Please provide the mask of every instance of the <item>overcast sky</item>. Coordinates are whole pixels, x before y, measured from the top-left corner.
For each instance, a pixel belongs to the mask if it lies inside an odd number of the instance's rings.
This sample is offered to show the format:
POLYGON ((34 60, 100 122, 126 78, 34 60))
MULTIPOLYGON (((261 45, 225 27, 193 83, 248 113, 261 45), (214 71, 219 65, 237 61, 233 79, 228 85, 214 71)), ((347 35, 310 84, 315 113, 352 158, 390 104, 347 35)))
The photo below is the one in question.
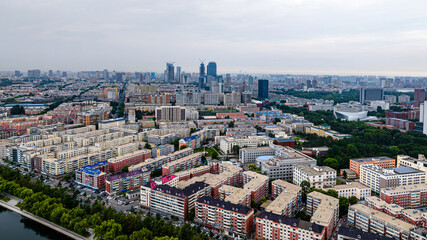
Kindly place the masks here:
POLYGON ((346 74, 427 75, 427 0, 209 0, 113 0, 0 0, 0 70, 24 70, 33 68, 76 71, 105 69, 123 71, 164 71, 166 61, 174 61, 176 66, 182 66, 182 71, 193 72, 198 71, 199 58, 217 62, 219 73, 295 73, 346 74))

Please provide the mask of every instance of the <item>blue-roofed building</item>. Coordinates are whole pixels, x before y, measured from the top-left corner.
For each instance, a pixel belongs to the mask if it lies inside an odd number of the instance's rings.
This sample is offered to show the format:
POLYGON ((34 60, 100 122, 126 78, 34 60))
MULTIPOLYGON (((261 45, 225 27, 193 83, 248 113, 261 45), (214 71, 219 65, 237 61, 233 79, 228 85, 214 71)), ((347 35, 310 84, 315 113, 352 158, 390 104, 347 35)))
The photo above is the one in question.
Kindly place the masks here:
POLYGON ((106 173, 108 170, 108 162, 106 161, 101 161, 94 164, 85 166, 78 169, 75 174, 76 174, 76 178, 75 183, 83 186, 97 190, 106 188, 105 187, 105 181, 106 173))
POLYGON ((186 145, 188 147, 195 149, 200 147, 201 143, 200 136, 196 135, 192 135, 192 136, 187 137, 180 140, 179 141, 179 148, 181 148, 181 146, 186 145))

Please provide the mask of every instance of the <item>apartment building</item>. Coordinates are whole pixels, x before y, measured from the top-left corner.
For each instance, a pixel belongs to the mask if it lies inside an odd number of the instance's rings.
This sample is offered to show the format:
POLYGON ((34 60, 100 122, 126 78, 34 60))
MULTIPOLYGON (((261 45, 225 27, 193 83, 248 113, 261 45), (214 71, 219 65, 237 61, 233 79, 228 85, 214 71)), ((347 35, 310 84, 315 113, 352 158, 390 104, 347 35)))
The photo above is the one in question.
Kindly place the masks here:
POLYGON ((121 127, 125 125, 125 119, 123 118, 117 118, 115 119, 111 119, 100 121, 98 123, 98 129, 110 129, 116 127, 121 127))
MULTIPOLYGON (((338 192, 338 197, 344 197, 349 198, 353 196, 360 200, 364 200, 366 197, 370 197, 371 195, 371 188, 362 184, 358 182, 348 182, 350 183, 339 185, 337 185, 329 189, 332 189, 338 192)), ((329 190, 328 189, 324 189, 327 190, 329 190)))
POLYGON ((126 191, 139 188, 141 186, 146 183, 150 181, 150 171, 144 171, 138 170, 136 171, 128 172, 108 177, 105 180, 105 186, 106 192, 110 195, 115 195, 120 193, 126 191))
POLYGON ((145 150, 140 150, 120 156, 114 158, 108 159, 109 167, 110 171, 114 173, 120 172, 126 166, 130 166, 138 164, 145 161, 147 159, 151 158, 151 150, 149 150, 143 149, 145 150))
POLYGON ((105 189, 105 184, 106 172, 108 172, 108 162, 106 161, 102 161, 92 165, 88 165, 80 168, 75 172, 75 183, 96 190, 105 189))
POLYGON ((244 171, 242 177, 243 175, 243 189, 246 189, 251 191, 251 199, 257 202, 261 201, 262 197, 263 197, 267 196, 268 192, 269 184, 269 179, 267 176, 259 174, 255 172, 249 171, 244 171))
POLYGON ((253 147, 266 146, 270 145, 273 141, 271 138, 264 136, 249 136, 245 138, 224 137, 220 138, 219 143, 220 148, 224 153, 229 154, 233 152, 233 148, 234 146, 238 146, 241 148, 253 147))
POLYGON ((251 207, 251 199, 252 191, 247 189, 238 188, 233 186, 228 185, 224 185, 219 188, 220 200, 232 203, 232 204, 236 204, 248 207, 251 207))
POLYGON ((336 178, 337 174, 336 170, 331 168, 327 166, 317 166, 311 167, 307 165, 303 164, 293 165, 293 183, 300 186, 303 181, 307 181, 310 185, 310 186, 315 188, 320 189, 328 187, 332 187, 336 185, 336 178))
POLYGON ((168 144, 164 144, 166 145, 160 145, 152 149, 152 157, 155 158, 159 156, 163 156, 168 155, 174 152, 174 145, 168 144))
POLYGON ((350 170, 355 172, 357 177, 359 177, 360 173, 360 169, 361 165, 368 164, 372 164, 382 168, 392 168, 396 167, 395 160, 395 159, 386 156, 383 156, 379 157, 374 157, 364 158, 350 159, 349 162, 350 170))
POLYGON ((244 148, 239 150, 239 161, 244 164, 251 163, 255 163, 256 158, 260 156, 270 156, 268 155, 274 156, 275 151, 274 148, 268 147, 254 147, 252 148, 244 148))
POLYGON ((175 106, 162 106, 155 109, 156 116, 156 120, 159 121, 172 122, 176 122, 185 121, 186 109, 185 107, 175 106))
POLYGON ((271 196, 276 199, 269 204, 265 210, 269 212, 272 212, 276 214, 283 215, 291 217, 295 215, 300 208, 302 203, 302 188, 298 186, 282 180, 276 180, 271 183, 271 196))
POLYGON ((202 153, 198 152, 200 153, 195 153, 187 156, 178 160, 167 163, 162 167, 162 175, 164 175, 173 174, 179 170, 188 170, 193 168, 197 165, 201 163, 201 161, 202 153))
POLYGON ((397 167, 409 167, 425 172, 427 172, 427 160, 424 155, 420 154, 419 153, 418 158, 414 158, 406 155, 398 155, 397 158, 397 167))
POLYGON ((187 180, 192 178, 195 177, 203 175, 211 172, 211 167, 208 165, 204 165, 206 166, 199 166, 199 167, 184 171, 176 172, 173 174, 179 178, 179 181, 187 180))
POLYGON ((257 166, 260 167, 262 172, 266 172, 268 177, 270 178, 286 180, 293 180, 293 166, 299 164, 305 164, 309 166, 313 167, 317 165, 317 160, 316 160, 301 153, 301 152, 289 147, 273 146, 275 150, 275 157, 271 156, 261 156, 256 159, 257 166))
POLYGON ((212 197, 205 196, 200 198, 196 202, 195 217, 195 221, 200 223, 205 226, 220 230, 226 231, 228 235, 235 236, 247 236, 251 232, 253 224, 254 212, 252 208, 212 198, 212 197))
POLYGON ((339 228, 337 238, 339 240, 359 240, 363 239, 370 240, 372 239, 377 240, 394 240, 394 238, 392 238, 385 236, 368 232, 365 232, 359 229, 351 228, 345 227, 347 226, 343 226, 339 228))
POLYGON ((307 195, 306 213, 312 216, 310 222, 326 227, 327 238, 331 236, 334 226, 338 223, 339 217, 339 200, 333 197, 315 191, 308 194, 307 195))
POLYGON ((371 188, 373 192, 380 193, 381 188, 390 188, 400 186, 405 186, 419 184, 425 184, 426 173, 409 167, 401 167, 389 169, 384 169, 375 165, 371 164, 363 164, 360 169, 360 183, 361 183, 371 188))
POLYGON ((188 217, 188 211, 195 206, 196 199, 206 196, 210 196, 211 190, 208 184, 201 182, 195 182, 183 188, 178 188, 172 187, 166 184, 160 185, 155 184, 152 188, 151 184, 147 184, 141 187, 140 203, 144 207, 148 209, 152 212, 159 213, 168 216, 175 216, 185 221, 188 217))
POLYGON ((396 204, 404 208, 410 208, 423 207, 427 206, 427 184, 415 184, 417 185, 401 186, 390 188, 381 188, 380 195, 381 199, 390 204, 396 204))
POLYGON ((295 240, 304 240, 308 239, 313 240, 323 240, 327 238, 326 228, 322 226, 315 223, 309 222, 302 220, 276 214, 269 212, 261 212, 255 219, 256 226, 255 233, 255 238, 258 240, 286 240, 290 239, 295 240))
POLYGON ((129 171, 132 171, 141 169, 145 169, 153 171, 154 170, 160 168, 165 164, 185 157, 189 155, 193 154, 194 150, 190 148, 185 148, 187 149, 180 150, 166 156, 158 156, 160 157, 146 159, 145 161, 135 165, 133 165, 129 167, 129 171))
POLYGON ((376 234, 383 235, 395 239, 410 240, 410 232, 416 227, 413 225, 405 222, 397 218, 364 205, 360 204, 356 204, 349 207, 348 216, 348 222, 357 228, 361 229, 362 231, 375 233, 376 234))

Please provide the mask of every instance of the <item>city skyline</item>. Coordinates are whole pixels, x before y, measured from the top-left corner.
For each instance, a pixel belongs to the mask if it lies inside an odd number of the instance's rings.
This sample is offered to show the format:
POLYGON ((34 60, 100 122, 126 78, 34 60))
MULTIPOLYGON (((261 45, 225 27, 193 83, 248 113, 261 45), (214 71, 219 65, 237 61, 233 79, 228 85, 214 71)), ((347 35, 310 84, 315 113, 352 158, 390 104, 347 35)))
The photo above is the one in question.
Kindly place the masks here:
POLYGON ((205 58, 218 63, 218 74, 229 72, 289 74, 319 74, 427 76, 425 55, 427 48, 424 43, 427 38, 426 15, 422 12, 426 3, 421 1, 406 2, 402 1, 361 1, 354 2, 332 1, 265 1, 257 3, 245 1, 234 2, 226 1, 216 1, 209 4, 194 2, 175 4, 169 1, 155 2, 144 2, 124 1, 119 4, 112 2, 53 2, 41 0, 36 3, 20 0, 0 3, 3 35, 1 70, 50 69, 60 69, 64 71, 115 69, 122 71, 147 71, 162 72, 165 62, 172 60, 186 72, 198 72, 199 58, 205 58))

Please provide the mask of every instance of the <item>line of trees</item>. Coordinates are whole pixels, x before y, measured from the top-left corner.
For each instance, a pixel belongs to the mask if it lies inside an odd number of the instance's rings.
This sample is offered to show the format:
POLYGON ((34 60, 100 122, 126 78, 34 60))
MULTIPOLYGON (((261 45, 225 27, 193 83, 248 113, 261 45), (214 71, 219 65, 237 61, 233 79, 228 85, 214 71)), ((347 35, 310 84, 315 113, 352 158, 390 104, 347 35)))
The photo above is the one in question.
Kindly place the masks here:
POLYGON ((22 209, 53 222, 84 236, 89 236, 89 228, 94 229, 95 239, 106 240, 120 239, 123 240, 135 240, 139 239, 156 240, 164 240, 187 239, 193 240, 208 239, 208 237, 201 233, 199 227, 192 227, 187 223, 181 227, 177 227, 170 221, 165 221, 158 216, 156 218, 148 216, 143 219, 141 213, 133 214, 126 214, 111 207, 105 207, 103 202, 96 201, 92 205, 80 203, 76 199, 77 191, 70 195, 65 188, 52 188, 48 185, 44 185, 42 181, 32 182, 28 176, 21 175, 18 171, 12 170, 4 166, 0 166, 0 193, 8 193, 24 200, 18 206, 22 209))

